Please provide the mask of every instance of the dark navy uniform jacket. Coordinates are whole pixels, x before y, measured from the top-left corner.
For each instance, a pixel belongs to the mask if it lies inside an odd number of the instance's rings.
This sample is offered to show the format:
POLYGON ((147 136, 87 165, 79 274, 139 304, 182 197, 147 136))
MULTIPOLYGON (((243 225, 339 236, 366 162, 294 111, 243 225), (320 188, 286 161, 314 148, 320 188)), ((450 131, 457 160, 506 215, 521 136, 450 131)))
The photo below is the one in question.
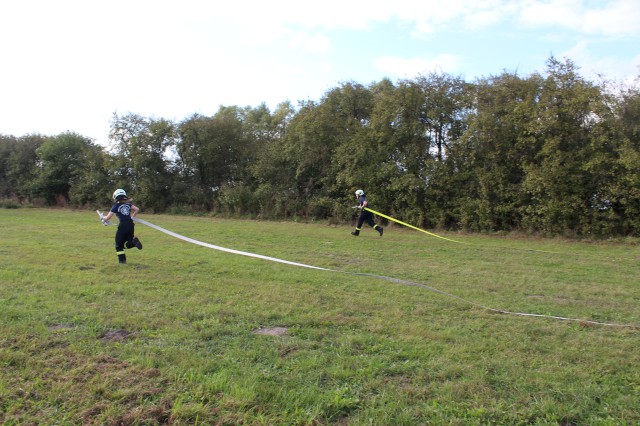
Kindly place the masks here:
POLYGON ((127 202, 125 203, 115 203, 110 210, 112 212, 119 218, 120 224, 125 225, 133 224, 133 220, 131 216, 131 209, 132 203, 127 202))

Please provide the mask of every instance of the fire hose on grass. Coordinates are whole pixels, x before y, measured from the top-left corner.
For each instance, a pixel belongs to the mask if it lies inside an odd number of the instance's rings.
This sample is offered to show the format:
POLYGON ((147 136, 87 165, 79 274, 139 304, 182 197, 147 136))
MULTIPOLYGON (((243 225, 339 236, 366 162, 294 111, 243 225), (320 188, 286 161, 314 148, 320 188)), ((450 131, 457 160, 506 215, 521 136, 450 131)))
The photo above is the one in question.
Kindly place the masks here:
MULTIPOLYGON (((415 287, 419 287, 471 305, 495 313, 569 321, 577 322, 584 325, 594 325, 622 327, 640 328, 639 325, 609 323, 549 315, 529 313, 515 312, 488 307, 424 284, 386 276, 367 273, 344 271, 310 265, 258 254, 231 249, 207 243, 184 236, 168 230, 135 216, 134 221, 186 242, 229 253, 239 255, 300 267, 336 273, 341 273, 356 276, 364 276, 415 287)), ((436 235, 396 220, 390 219, 409 227, 410 227, 445 240, 457 243, 461 242, 441 237, 436 235)), ((100 216, 104 226, 114 224, 104 221, 100 216)), ((373 213, 389 218, 377 212, 370 210, 373 213)))

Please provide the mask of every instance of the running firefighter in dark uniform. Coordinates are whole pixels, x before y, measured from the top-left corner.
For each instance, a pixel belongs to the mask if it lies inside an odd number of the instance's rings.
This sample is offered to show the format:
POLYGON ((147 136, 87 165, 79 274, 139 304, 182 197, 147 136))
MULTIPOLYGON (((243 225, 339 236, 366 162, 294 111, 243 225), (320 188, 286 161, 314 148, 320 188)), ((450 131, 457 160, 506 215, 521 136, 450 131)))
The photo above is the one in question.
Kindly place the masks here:
POLYGON ((126 264, 126 255, 124 250, 134 248, 142 249, 142 245, 138 238, 134 236, 134 224, 133 219, 139 211, 138 207, 129 202, 126 192, 122 189, 117 189, 113 194, 114 203, 108 214, 101 218, 102 222, 107 221, 116 214, 120 222, 115 236, 115 247, 118 258, 120 264, 126 264))
POLYGON ((363 190, 359 189, 355 193, 358 205, 355 207, 361 209, 361 212, 357 224, 355 231, 351 232, 351 235, 358 236, 360 232, 362 227, 365 222, 377 231, 381 237, 383 234, 383 227, 382 227, 374 222, 373 215, 371 212, 365 209, 368 204, 368 202, 363 190))

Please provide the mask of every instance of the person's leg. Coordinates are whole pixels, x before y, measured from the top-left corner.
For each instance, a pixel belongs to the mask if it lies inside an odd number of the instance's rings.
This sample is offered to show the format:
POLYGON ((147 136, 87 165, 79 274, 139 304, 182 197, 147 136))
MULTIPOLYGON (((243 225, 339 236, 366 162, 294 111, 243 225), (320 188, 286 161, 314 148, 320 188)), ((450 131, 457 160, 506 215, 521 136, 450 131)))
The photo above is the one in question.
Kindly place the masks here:
POLYGON ((363 211, 360 215, 357 223, 356 228, 351 234, 355 236, 358 236, 361 230, 363 224, 366 218, 366 214, 364 214, 368 212, 363 211))
POLYGON ((124 246, 126 249, 130 249, 135 247, 133 228, 131 225, 127 225, 124 232, 124 237, 126 242, 124 246))
POLYGON ((119 227, 116 232, 115 241, 115 245, 116 253, 118 257, 119 264, 126 264, 126 255, 124 252, 126 241, 126 237, 125 230, 119 227))
POLYGON ((142 249, 142 245, 138 238, 134 236, 134 226, 131 226, 127 228, 126 236, 125 238, 126 242, 124 246, 126 249, 130 249, 135 247, 139 249, 140 250, 142 249))
POLYGON ((135 236, 135 227, 133 224, 132 227, 131 231, 133 239, 132 240, 134 244, 134 246, 140 250, 142 249, 142 244, 139 239, 135 236))
POLYGON ((142 244, 137 237, 134 237, 126 241, 125 248, 130 249, 134 248, 134 247, 139 249, 140 251, 142 248, 142 244))
POLYGON ((381 237, 383 233, 383 229, 381 226, 377 225, 373 219, 373 217, 372 215, 368 217, 367 222, 374 230, 378 231, 378 232, 381 237))
POLYGON ((136 237, 134 237, 132 241, 135 247, 139 249, 140 251, 142 248, 142 244, 138 238, 136 237))

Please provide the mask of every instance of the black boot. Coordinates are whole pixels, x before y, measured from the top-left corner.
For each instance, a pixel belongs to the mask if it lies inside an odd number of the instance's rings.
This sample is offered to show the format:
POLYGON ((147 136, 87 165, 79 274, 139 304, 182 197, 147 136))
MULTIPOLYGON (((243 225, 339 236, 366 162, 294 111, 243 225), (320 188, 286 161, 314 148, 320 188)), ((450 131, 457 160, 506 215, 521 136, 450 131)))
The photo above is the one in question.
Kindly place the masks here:
POLYGON ((356 231, 351 232, 351 235, 355 236, 359 236, 359 232, 361 231, 358 230, 354 230, 356 231))
POLYGON ((383 234, 383 228, 381 226, 377 226, 377 231, 378 231, 380 236, 384 235, 383 234))
POLYGON ((134 237, 133 241, 134 245, 134 246, 140 250, 143 248, 141 243, 137 237, 134 237))
POLYGON ((126 264, 126 255, 124 254, 118 254, 118 258, 119 264, 126 264))

